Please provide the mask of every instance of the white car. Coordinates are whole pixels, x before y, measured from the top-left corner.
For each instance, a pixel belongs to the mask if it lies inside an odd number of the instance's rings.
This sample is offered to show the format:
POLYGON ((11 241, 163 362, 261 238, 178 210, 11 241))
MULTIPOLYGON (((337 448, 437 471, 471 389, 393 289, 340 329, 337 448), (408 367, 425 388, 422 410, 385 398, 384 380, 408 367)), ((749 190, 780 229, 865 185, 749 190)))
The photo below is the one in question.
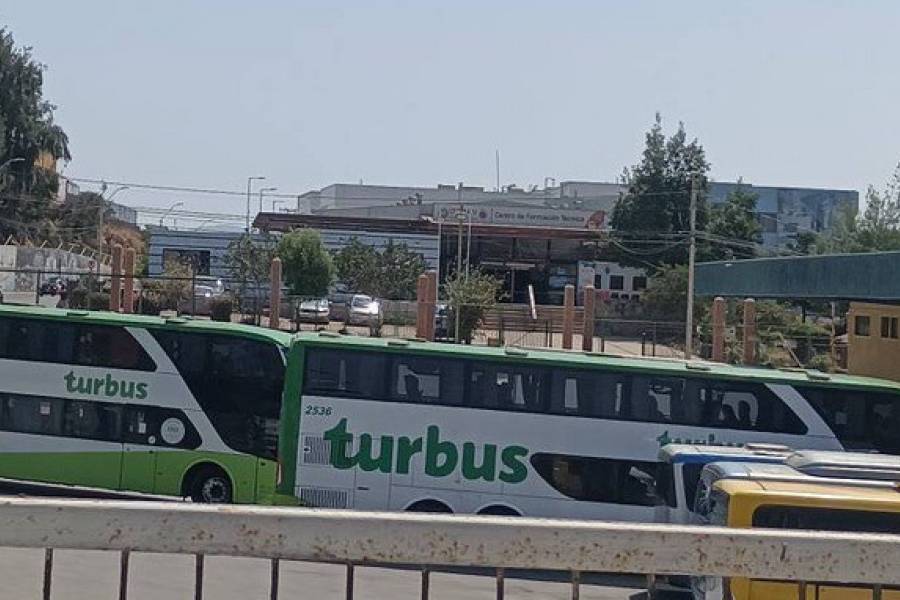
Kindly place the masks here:
POLYGON ((328 324, 330 321, 330 307, 328 299, 324 298, 310 299, 301 301, 297 309, 297 318, 298 322, 321 324, 328 324))

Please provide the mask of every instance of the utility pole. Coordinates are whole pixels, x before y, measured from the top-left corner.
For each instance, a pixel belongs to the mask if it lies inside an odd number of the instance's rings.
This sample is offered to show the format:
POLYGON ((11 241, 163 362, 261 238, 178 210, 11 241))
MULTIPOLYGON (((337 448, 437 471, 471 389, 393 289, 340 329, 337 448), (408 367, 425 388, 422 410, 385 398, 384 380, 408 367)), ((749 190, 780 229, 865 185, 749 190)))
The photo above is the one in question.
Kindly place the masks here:
POLYGON ((697 197, 699 190, 699 179, 697 175, 694 175, 691 180, 690 205, 690 239, 688 263, 688 283, 685 340, 685 359, 692 359, 693 325, 694 289, 695 267, 696 243, 696 221, 697 197))
MULTIPOLYGON (((458 232, 457 247, 457 270, 455 276, 458 280, 462 273, 462 252, 463 230, 463 225, 465 218, 465 214, 462 199, 462 193, 463 183, 459 182, 457 190, 458 192, 458 200, 460 204, 459 211, 456 215, 458 232)), ((460 326, 460 314, 462 307, 458 306, 455 312, 455 334, 454 341, 459 344, 460 326)))
POLYGON ((247 191, 246 214, 246 233, 250 233, 250 222, 251 200, 251 189, 253 180, 263 180, 266 178, 263 176, 252 176, 247 178, 247 191))

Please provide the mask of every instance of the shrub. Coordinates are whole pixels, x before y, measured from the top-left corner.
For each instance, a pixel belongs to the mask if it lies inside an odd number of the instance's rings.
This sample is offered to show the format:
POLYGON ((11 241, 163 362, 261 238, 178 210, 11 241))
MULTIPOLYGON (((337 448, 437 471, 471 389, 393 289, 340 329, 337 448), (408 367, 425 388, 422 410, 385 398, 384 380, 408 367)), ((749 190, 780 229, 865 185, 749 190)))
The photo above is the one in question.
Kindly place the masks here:
POLYGON ((229 296, 220 296, 213 298, 210 302, 210 316, 213 321, 230 322, 234 304, 233 299, 229 296))

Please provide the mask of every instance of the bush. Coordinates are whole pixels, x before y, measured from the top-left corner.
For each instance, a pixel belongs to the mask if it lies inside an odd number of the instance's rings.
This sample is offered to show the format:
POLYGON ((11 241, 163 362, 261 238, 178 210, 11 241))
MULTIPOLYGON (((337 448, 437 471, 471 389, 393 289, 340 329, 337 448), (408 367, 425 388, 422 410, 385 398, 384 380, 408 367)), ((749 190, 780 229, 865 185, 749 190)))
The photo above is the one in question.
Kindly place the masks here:
POLYGON ((459 342, 471 343, 473 333, 481 324, 485 314, 489 310, 496 304, 502 283, 492 276, 483 273, 476 269, 472 269, 471 273, 467 275, 460 273, 455 274, 445 283, 446 293, 450 307, 450 323, 455 324, 459 313, 459 342))
POLYGON ((230 296, 221 296, 213 298, 210 302, 210 316, 213 321, 230 322, 233 310, 234 302, 230 296))
POLYGON ((99 291, 90 291, 86 288, 82 287, 77 287, 68 292, 68 304, 70 309, 89 310, 108 310, 110 301, 110 293, 99 291))

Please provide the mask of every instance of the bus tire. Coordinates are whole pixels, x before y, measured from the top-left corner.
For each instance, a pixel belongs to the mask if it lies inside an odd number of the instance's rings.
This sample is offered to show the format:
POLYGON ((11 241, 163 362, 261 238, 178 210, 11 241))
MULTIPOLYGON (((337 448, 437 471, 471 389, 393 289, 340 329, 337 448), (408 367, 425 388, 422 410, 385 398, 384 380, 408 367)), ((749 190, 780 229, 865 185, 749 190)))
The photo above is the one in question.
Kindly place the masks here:
POLYGON ((434 513, 453 513, 452 509, 441 501, 433 500, 420 500, 407 507, 406 511, 411 512, 434 513))
POLYGON ((500 516, 508 516, 521 517, 522 515, 515 509, 502 505, 491 505, 479 510, 477 514, 481 515, 500 516))
POLYGON ((188 474, 185 479, 185 496, 189 496, 195 503, 230 504, 233 500, 233 485, 229 477, 222 468, 216 465, 207 463, 196 466, 188 474))

